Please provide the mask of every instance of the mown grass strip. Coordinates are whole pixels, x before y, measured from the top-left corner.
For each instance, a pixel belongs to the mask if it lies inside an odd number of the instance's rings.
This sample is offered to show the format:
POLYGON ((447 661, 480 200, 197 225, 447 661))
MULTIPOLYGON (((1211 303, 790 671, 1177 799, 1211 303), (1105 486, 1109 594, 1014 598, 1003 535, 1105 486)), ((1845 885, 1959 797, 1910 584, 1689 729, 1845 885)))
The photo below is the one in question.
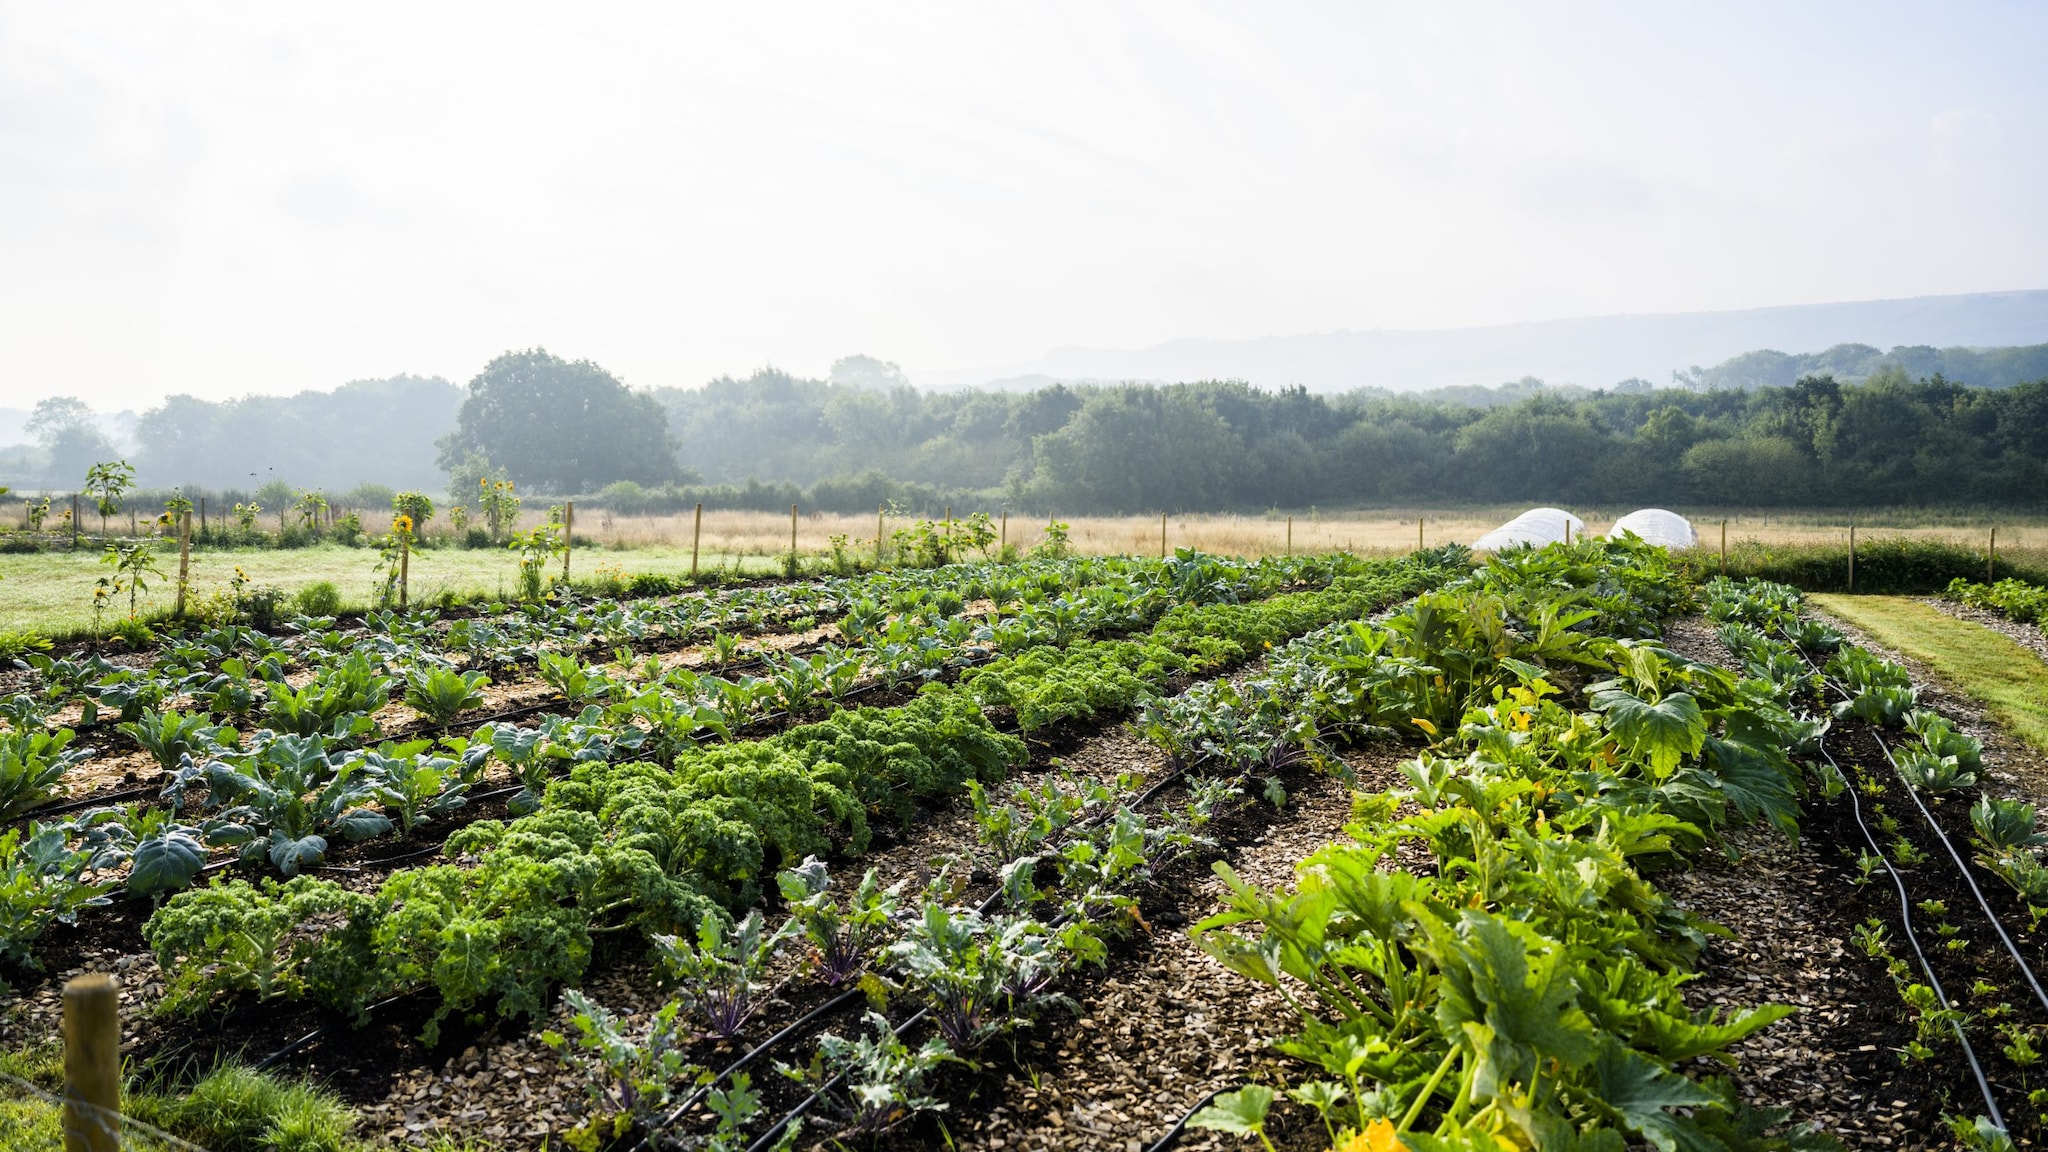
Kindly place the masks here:
POLYGON ((2048 755, 2048 663, 2003 634, 1975 622, 1956 618, 1924 603, 1905 597, 1827 595, 1811 595, 1810 602, 1860 629, 1876 641, 1924 664, 1950 687, 1984 706, 1995 719, 2034 749, 2048 755))

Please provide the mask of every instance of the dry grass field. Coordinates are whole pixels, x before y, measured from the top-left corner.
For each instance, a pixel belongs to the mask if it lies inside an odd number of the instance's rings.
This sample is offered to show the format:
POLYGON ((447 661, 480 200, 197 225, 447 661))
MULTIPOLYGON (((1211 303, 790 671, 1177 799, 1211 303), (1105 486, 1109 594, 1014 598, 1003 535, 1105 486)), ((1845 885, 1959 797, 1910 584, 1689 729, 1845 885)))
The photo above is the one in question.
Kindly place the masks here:
MULTIPOLYGON (((1419 544, 1470 543, 1524 509, 1506 507, 1447 511, 1404 509, 1283 515, 1184 514, 1165 517, 1164 545, 1242 556, 1311 551, 1406 552, 1419 544)), ((1983 548, 1991 525, 1998 525, 2000 552, 2048 552, 2048 518, 1981 517, 1910 511, 1857 517, 1860 533, 1938 539, 1983 548)), ((1724 516, 1730 542, 1749 540, 1769 545, 1845 543, 1851 521, 1849 514, 1812 511, 1767 514, 1680 509, 1692 519, 1706 546, 1717 546, 1724 516)), ((766 557, 786 555, 791 547, 791 518, 785 513, 706 511, 700 545, 705 553, 766 557)), ((615 517, 601 511, 578 515, 577 532, 604 546, 627 549, 690 545, 692 515, 615 517)), ((1082 517, 1065 518, 1074 549, 1088 554, 1158 554, 1162 545, 1160 517, 1082 517)), ((817 554, 829 551, 834 536, 846 536, 848 546, 871 555, 877 530, 876 516, 800 512, 795 525, 798 553, 817 554)), ((1006 539, 1027 548, 1043 540, 1044 520, 1019 515, 1007 519, 1006 539)), ((1573 509, 1597 535, 1630 509, 1573 509)), ((910 525, 914 518, 894 517, 881 521, 884 536, 910 525)), ((962 519, 972 510, 956 509, 962 519)))
MULTIPOLYGON (((1255 515, 1188 514, 1165 517, 1163 545, 1241 556, 1338 550, 1384 555, 1451 542, 1468 544, 1523 509, 1506 507, 1443 511, 1406 509, 1255 515)), ((0 629, 31 628, 56 636, 90 628, 93 582, 107 572, 90 540, 78 551, 0 554, 0 629)), ((202 597, 225 587, 239 565, 253 581, 293 592, 320 580, 334 583, 348 607, 363 608, 376 593, 376 550, 328 545, 297 549, 209 548, 193 553, 193 593, 202 597)), ((606 571, 681 574, 690 570, 693 516, 615 516, 602 510, 578 510, 575 573, 582 578, 606 571)), ((764 574, 778 570, 791 547, 791 520, 788 514, 707 510, 698 544, 700 565, 764 574)), ((436 547, 415 553, 412 563, 412 595, 426 602, 450 593, 466 597, 504 597, 516 584, 517 557, 507 550, 436 547)), ((1848 539, 1848 514, 1804 511, 1766 515, 1743 511, 1727 515, 1729 545, 1843 544, 1848 539)), ((1910 510, 1857 518, 1864 539, 1903 537, 1937 539, 1983 550, 1993 518, 1910 510)), ((1160 554, 1162 545, 1160 517, 1069 517, 1070 545, 1082 554, 1160 554)), ((878 524, 875 515, 800 513, 796 520, 796 550, 805 558, 828 556, 838 536, 858 563, 871 563, 878 524)), ((2048 518, 1997 517, 1999 556, 2048 567, 2048 518)), ((1027 549, 1044 541, 1044 519, 994 514, 1007 542, 1027 549)), ((1693 518, 1706 548, 1718 548, 1723 514, 1711 510, 1681 509, 1693 518)), ((171 580, 159 580, 140 601, 145 615, 167 611, 172 601, 171 580)), ((1595 534, 1604 533, 1626 509, 1573 509, 1595 534)), ((880 525, 885 538, 916 523, 913 517, 886 517, 880 525)), ((176 571, 175 547, 166 540, 158 555, 167 573, 176 571)), ((443 525, 432 524, 428 535, 446 534, 443 525)))

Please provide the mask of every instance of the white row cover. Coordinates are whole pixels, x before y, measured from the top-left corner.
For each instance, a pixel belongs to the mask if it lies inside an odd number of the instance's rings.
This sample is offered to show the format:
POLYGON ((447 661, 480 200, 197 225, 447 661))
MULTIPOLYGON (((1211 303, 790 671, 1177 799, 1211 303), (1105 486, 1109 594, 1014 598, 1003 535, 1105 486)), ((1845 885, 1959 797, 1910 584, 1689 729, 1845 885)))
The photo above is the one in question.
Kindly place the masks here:
POLYGON ((1538 507, 1525 512, 1483 536, 1471 546, 1474 551, 1494 552, 1518 545, 1542 546, 1582 537, 1585 529, 1583 520, 1567 511, 1551 507, 1538 507))
POLYGON ((1608 533, 1608 537, 1618 539, 1626 532, 1632 533, 1646 542, 1674 550, 1688 549, 1697 545, 1699 538, 1697 532, 1686 518, 1668 510, 1652 508, 1634 511, 1616 521, 1608 533))

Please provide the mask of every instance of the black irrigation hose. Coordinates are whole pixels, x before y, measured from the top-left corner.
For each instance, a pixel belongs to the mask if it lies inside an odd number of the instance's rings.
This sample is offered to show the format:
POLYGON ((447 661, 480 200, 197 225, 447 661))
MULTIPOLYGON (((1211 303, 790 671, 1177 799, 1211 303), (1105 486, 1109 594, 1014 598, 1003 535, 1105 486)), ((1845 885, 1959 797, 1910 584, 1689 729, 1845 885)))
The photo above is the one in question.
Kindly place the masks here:
POLYGON ((67 812, 148 795, 157 791, 156 785, 144 785, 110 793, 94 795, 72 800, 54 802, 24 811, 11 818, 10 822, 67 812))
MULTIPOLYGON (((834 1013, 855 999, 866 995, 861 989, 853 988, 812 1009, 795 1021, 740 1056, 703 1084, 651 1129, 657 1131, 665 1130, 677 1124, 685 1114, 708 1094, 713 1085, 726 1081, 735 1073, 815 1019, 834 1013)), ((644 1136, 634 1150, 648 1147, 648 1136, 644 1136)))
MULTIPOLYGON (((1902 877, 1886 856, 1862 816, 1856 784, 1846 775, 1825 747, 1824 738, 1818 749, 1843 783, 1851 802, 1851 811, 1856 823, 1871 851, 1883 862, 1888 875, 1892 878, 1899 900, 1901 921, 1908 941, 1930 986, 1944 1010, 1953 1012, 1953 1006, 1926 956, 1913 924, 1911 901, 1902 877)), ((1950 1023, 1994 1124, 2002 1131, 2007 1129, 1995 1099, 1993 1091, 1959 1019, 1951 1016, 1950 1023)))
POLYGON ((2005 949, 2018 966, 2043 1008, 2048 1010, 2048 993, 2044 991, 2032 968, 2024 958, 1972 876, 1968 867, 1945 832, 1934 819, 1914 787, 1904 777, 1883 738, 1880 734, 1876 740, 1894 771, 1901 779, 1928 827, 1934 831, 1985 916, 1999 937, 2005 949))
MULTIPOLYGON (((1928 827, 1940 841, 1985 918, 1998 936, 2004 948, 2019 968, 2044 1010, 2048 1010, 2048 995, 1976 882, 1967 865, 1946 833, 1935 820, 1914 786, 1906 779, 1881 732, 1874 731, 1874 739, 1928 827)), ((1848 700, 1853 698, 1845 686, 1816 668, 1824 683, 1848 700)), ((1811 668, 1814 662, 1801 651, 1801 656, 1811 668)))
MULTIPOLYGON (((252 1071, 261 1072, 300 1050, 332 1030, 332 1026, 321 1026, 285 1046, 252 1067, 252 1071)), ((365 1013, 373 1012, 407 999, 417 994, 416 990, 403 993, 369 1005, 364 1009, 365 1013)))
POLYGON ((1177 1144, 1194 1115, 1206 1107, 1227 1089, 1220 1085, 1203 1096, 1183 1113, 1173 1126, 1148 1148, 1148 1152, 1165 1152, 1177 1144))
MULTIPOLYGON (((809 1011, 805 1015, 742 1055, 702 1085, 668 1114, 654 1130, 664 1130, 674 1125, 717 1084, 726 1081, 735 1072, 743 1068, 817 1018, 834 1013, 864 994, 858 989, 853 989, 809 1011)), ((1185 768, 1173 770, 1150 786, 1128 805, 1133 809, 1140 807, 1162 789, 1185 773, 1185 768)), ((773 1131, 778 1132, 815 1102, 816 1097, 837 1085, 843 1074, 824 1085, 796 1111, 785 1116, 773 1131)), ((1002 896, 1004 891, 999 887, 977 904, 977 912, 984 915, 1002 896)), ((643 1136, 632 1152, 648 1148, 650 1136, 643 1136)), ((923 1016, 921 1012, 902 1027, 906 1028, 923 1016)))
MULTIPOLYGON (((829 1092, 845 1079, 846 1073, 842 1072, 834 1076, 785 1114, 773 1125, 747 1147, 746 1152, 766 1152, 789 1125, 800 1118, 829 1092)), ((929 1013, 929 1009, 921 1009, 903 1023, 890 1029, 891 1037, 898 1037, 922 1021, 929 1013)))
MULTIPOLYGON (((1851 814, 1869 849, 1884 865, 1897 893, 1902 926, 1920 967, 1943 1010, 1953 1012, 1953 1006, 1926 955, 1913 924, 1911 900, 1902 876, 1885 853, 1863 818, 1857 787, 1826 748, 1824 733, 1817 741, 1817 749, 1841 781, 1850 800, 1851 814)), ((1952 1016, 1949 1021, 1985 1103, 1991 1120, 2002 1133, 2007 1128, 1993 1091, 1960 1020, 1952 1016)), ((1810 667, 1814 667, 1813 661, 1795 644, 1791 646, 1810 667)), ((1847 696, 1841 685, 1834 683, 1822 674, 1823 681, 1847 696)), ((1911 785, 1902 780, 1902 784, 1911 792, 1911 785)), ((1997 927, 1996 917, 1992 917, 1993 926, 1997 927)))

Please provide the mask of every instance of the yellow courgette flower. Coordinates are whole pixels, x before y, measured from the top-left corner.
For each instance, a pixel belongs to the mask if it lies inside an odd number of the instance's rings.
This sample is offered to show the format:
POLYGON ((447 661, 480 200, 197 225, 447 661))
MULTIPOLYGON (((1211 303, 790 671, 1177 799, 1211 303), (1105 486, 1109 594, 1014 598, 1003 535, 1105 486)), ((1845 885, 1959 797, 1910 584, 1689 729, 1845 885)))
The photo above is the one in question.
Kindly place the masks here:
POLYGON ((1364 1131, 1355 1134, 1332 1152, 1398 1152, 1402 1147, 1393 1124, 1385 1118, 1374 1120, 1364 1131))

